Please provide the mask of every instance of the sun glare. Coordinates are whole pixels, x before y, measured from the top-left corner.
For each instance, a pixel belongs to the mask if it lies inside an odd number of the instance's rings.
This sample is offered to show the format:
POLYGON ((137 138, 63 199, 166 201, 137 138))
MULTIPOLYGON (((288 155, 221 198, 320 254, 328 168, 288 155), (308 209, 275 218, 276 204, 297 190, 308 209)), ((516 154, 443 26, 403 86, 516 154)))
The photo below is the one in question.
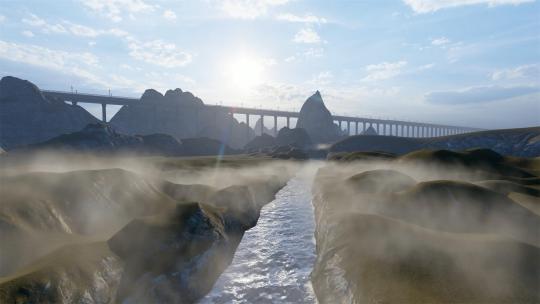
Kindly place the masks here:
POLYGON ((239 54, 227 60, 225 67, 225 75, 231 86, 233 86, 238 89, 248 89, 261 83, 263 79, 265 67, 263 60, 249 54, 239 54))

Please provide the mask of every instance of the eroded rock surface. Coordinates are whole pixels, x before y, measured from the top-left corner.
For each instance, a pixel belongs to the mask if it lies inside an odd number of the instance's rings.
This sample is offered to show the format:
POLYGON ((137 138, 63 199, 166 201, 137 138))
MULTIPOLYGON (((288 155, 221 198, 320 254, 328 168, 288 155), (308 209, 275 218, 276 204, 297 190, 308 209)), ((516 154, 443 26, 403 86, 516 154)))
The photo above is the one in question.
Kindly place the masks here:
POLYGON ((363 156, 358 152, 351 156, 342 155, 319 171, 314 188, 314 201, 316 224, 317 258, 312 275, 312 281, 319 303, 534 303, 540 301, 540 294, 537 287, 540 283, 540 238, 539 197, 538 160, 508 158, 487 150, 477 150, 460 153, 440 150, 415 152, 401 157, 373 157, 372 153, 363 156), (501 183, 507 185, 504 191, 492 189, 501 183))

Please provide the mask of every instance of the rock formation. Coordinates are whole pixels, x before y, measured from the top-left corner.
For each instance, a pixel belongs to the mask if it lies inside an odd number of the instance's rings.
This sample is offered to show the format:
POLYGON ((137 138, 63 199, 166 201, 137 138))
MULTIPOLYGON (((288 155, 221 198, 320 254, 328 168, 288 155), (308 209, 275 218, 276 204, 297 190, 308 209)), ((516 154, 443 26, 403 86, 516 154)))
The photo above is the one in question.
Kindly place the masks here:
POLYGON ((482 131, 441 137, 425 138, 411 138, 391 136, 380 136, 366 135, 352 136, 344 139, 332 145, 329 151, 333 153, 339 152, 372 151, 379 151, 398 154, 403 154, 420 149, 445 149, 457 151, 478 148, 490 149, 503 155, 526 157, 536 157, 540 156, 540 127, 533 127, 531 128, 526 128, 482 131))
POLYGON ((312 140, 316 143, 329 143, 338 139, 342 133, 337 125, 333 121, 331 114, 324 104, 324 103, 319 91, 318 91, 307 99, 301 109, 296 127, 305 129, 312 140))
MULTIPOLYGON (((256 225, 262 205, 273 200, 275 193, 288 181, 291 172, 281 166, 275 166, 261 174, 220 189, 207 185, 176 184, 150 176, 145 176, 121 169, 77 170, 63 173, 41 172, 29 172, 7 175, 0 171, 0 194, 2 205, 0 209, 0 239, 2 243, 0 254, 0 303, 194 303, 209 291, 218 277, 231 261, 245 230, 256 225)), ((206 166, 199 162, 195 165, 198 171, 206 166)), ((214 163, 208 163, 209 168, 214 168, 214 163)))
POLYGON ((272 136, 269 135, 265 133, 261 135, 256 137, 249 142, 248 142, 244 148, 245 151, 250 152, 254 152, 261 151, 265 149, 275 147, 276 145, 276 139, 272 136))
POLYGON ((312 282, 319 303, 511 303, 515 302, 534 303, 540 301, 538 290, 540 278, 540 234, 537 228, 540 224, 539 193, 529 186, 538 182, 538 175, 533 169, 538 165, 535 159, 504 157, 490 150, 476 150, 463 152, 439 151, 418 151, 399 157, 386 154, 366 153, 363 158, 359 152, 336 159, 337 165, 332 162, 319 170, 316 178, 313 203, 315 210, 317 257, 312 274, 312 282), (501 184, 505 185, 504 192, 500 188, 501 184))
POLYGON ((367 129, 361 132, 361 135, 378 135, 377 131, 371 126, 370 125, 367 129))
POLYGON ((163 95, 155 90, 151 89, 145 91, 138 102, 131 105, 122 107, 110 122, 120 132, 133 135, 138 134, 145 135, 159 133, 172 135, 178 139, 202 137, 206 137, 218 140, 232 147, 240 148, 244 146, 248 139, 254 137, 254 132, 244 123, 240 123, 225 111, 215 107, 205 106, 201 100, 189 92, 184 92, 178 88, 174 90, 169 90, 163 95))
POLYGON ((81 107, 67 104, 62 101, 52 100, 47 98, 42 95, 40 90, 35 85, 28 81, 9 76, 5 76, 0 81, 0 146, 7 150, 24 145, 42 142, 59 135, 81 130, 85 126, 90 123, 96 123, 98 120, 81 107))
MULTIPOLYGON (((258 136, 261 136, 262 134, 266 134, 270 136, 274 136, 275 135, 274 128, 268 128, 265 126, 263 126, 263 132, 261 133, 261 127, 262 121, 260 117, 256 122, 253 131, 254 129, 254 133, 258 136)), ((267 116, 266 119, 269 119, 267 116)))
POLYGON ((306 148, 310 146, 312 142, 306 130, 299 128, 289 129, 291 128, 283 127, 279 132, 276 138, 276 142, 278 146, 285 146, 290 145, 299 148, 306 148))
POLYGON ((148 155, 177 156, 199 156, 233 154, 238 154, 240 151, 233 149, 217 140, 204 137, 200 138, 189 138, 178 141, 175 137, 165 134, 135 135, 127 135, 118 132, 108 124, 99 122, 100 123, 90 124, 80 131, 61 135, 44 142, 27 146, 12 151, 15 152, 27 152, 34 153, 45 150, 100 153, 115 154, 123 153, 127 154, 148 155))

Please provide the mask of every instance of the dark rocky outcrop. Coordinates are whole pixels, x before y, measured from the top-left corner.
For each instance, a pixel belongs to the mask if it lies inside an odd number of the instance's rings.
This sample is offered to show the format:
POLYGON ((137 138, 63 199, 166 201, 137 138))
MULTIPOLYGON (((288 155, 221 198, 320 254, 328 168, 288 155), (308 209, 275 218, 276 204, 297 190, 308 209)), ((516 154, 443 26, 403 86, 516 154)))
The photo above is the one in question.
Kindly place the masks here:
POLYGON ((201 99, 188 92, 184 92, 178 88, 174 90, 168 90, 164 95, 152 89, 146 90, 141 97, 140 101, 131 105, 122 107, 109 123, 120 132, 132 135, 145 135, 159 133, 171 135, 179 139, 205 137, 221 141, 229 146, 239 148, 243 147, 249 138, 254 137, 254 132, 244 123, 240 123, 229 115, 225 110, 215 107, 205 106, 201 99))
POLYGON ((117 154, 150 155, 175 156, 196 156, 219 155, 239 154, 241 151, 233 149, 217 140, 208 138, 190 138, 179 141, 170 135, 164 134, 136 135, 128 135, 119 133, 112 127, 108 124, 102 123, 88 124, 84 129, 80 131, 62 135, 41 143, 31 145, 14 150, 14 152, 23 153, 34 153, 45 150, 90 153, 117 154))
POLYGON ((420 149, 442 149, 458 151, 462 150, 479 148, 490 149, 500 154, 522 157, 535 157, 540 156, 540 127, 527 128, 496 130, 483 131, 449 136, 430 138, 410 138, 390 136, 361 135, 348 137, 334 144, 330 148, 330 152, 334 153, 339 152, 351 152, 360 151, 364 152, 373 151, 379 151, 397 154, 405 154, 420 149))
POLYGON ((261 127, 262 121, 260 117, 256 122, 253 129, 255 134, 258 136, 260 136, 263 134, 266 134, 270 136, 275 136, 274 128, 268 128, 265 126, 262 127, 262 134, 261 132, 261 127))
POLYGON ((371 126, 370 125, 367 129, 361 132, 361 135, 378 135, 377 131, 371 126))
POLYGON ((301 128, 297 128, 291 129, 284 126, 279 132, 276 138, 276 144, 279 146, 285 146, 290 145, 302 149, 307 148, 311 146, 312 142, 309 136, 305 130, 301 128))
POLYGON ((275 147, 277 143, 275 138, 265 133, 261 135, 256 137, 249 142, 248 142, 244 148, 245 151, 250 152, 255 152, 262 151, 269 148, 275 147))
POLYGON ((203 137, 198 138, 186 138, 182 140, 182 156, 194 156, 217 155, 221 155, 240 154, 242 151, 234 149, 223 143, 217 140, 209 138, 203 137))
POLYGON ((0 145, 7 150, 26 145, 45 141, 62 134, 78 131, 88 124, 97 122, 99 121, 84 109, 79 106, 66 104, 62 101, 55 100, 44 97, 39 89, 35 85, 28 81, 9 76, 5 76, 0 81, 0 145))
POLYGON ((300 111, 296 127, 299 128, 305 129, 312 141, 316 143, 328 143, 336 141, 336 140, 343 135, 339 128, 334 122, 331 114, 324 104, 323 100, 319 91, 318 91, 307 99, 300 111))

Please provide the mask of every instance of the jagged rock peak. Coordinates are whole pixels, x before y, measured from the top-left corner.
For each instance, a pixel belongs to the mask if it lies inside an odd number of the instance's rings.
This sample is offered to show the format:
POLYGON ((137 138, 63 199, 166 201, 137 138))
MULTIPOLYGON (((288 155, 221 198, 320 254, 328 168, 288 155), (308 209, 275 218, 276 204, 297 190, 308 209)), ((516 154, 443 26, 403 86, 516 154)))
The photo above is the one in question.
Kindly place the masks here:
POLYGON ((9 102, 17 101, 18 102, 25 102, 29 103, 33 102, 38 103, 48 103, 48 101, 42 94, 38 87, 32 83, 26 80, 20 79, 16 77, 10 76, 4 76, 0 81, 0 102, 4 101, 9 102))
POLYGON ((314 101, 323 103, 323 100, 321 95, 319 91, 317 90, 313 95, 309 97, 307 101, 314 101))
POLYGON ((157 101, 163 99, 164 96, 159 92, 157 90, 151 89, 147 89, 143 94, 140 99, 142 100, 140 101, 157 101))

